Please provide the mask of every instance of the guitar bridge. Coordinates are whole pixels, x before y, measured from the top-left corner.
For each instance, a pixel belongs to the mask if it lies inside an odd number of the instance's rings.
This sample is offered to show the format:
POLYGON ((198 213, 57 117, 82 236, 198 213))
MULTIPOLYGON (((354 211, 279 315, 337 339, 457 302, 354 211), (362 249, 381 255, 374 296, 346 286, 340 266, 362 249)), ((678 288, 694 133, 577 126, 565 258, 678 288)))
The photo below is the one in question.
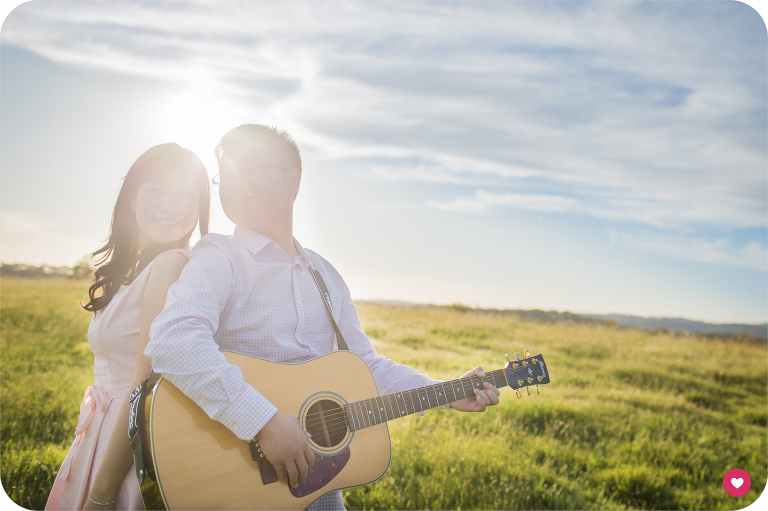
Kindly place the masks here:
POLYGON ((249 444, 252 459, 257 462, 261 477, 264 485, 270 484, 278 481, 276 471, 274 467, 267 459, 264 455, 257 440, 253 439, 249 444))

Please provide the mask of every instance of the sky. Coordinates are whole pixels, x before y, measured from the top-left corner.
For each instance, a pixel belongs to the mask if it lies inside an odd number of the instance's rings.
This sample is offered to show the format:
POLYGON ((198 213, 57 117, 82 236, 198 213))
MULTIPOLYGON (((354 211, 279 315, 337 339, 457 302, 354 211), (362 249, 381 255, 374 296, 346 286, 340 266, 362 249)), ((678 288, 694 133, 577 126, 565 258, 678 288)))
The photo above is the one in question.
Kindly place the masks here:
MULTIPOLYGON (((492 307, 688 318, 720 323, 762 323, 768 321, 768 45, 765 22, 751 6, 736 1, 680 2, 364 1, 206 2, 34 0, 15 7, 5 19, 0 34, 0 259, 6 263, 72 265, 104 243, 121 179, 136 158, 154 144, 174 141, 198 153, 211 176, 217 173, 213 149, 224 132, 246 122, 269 124, 289 131, 302 151, 304 169, 293 231, 302 245, 320 253, 342 273, 354 298, 492 307)), ((234 227, 224 214, 213 187, 211 231, 230 235, 234 227)))

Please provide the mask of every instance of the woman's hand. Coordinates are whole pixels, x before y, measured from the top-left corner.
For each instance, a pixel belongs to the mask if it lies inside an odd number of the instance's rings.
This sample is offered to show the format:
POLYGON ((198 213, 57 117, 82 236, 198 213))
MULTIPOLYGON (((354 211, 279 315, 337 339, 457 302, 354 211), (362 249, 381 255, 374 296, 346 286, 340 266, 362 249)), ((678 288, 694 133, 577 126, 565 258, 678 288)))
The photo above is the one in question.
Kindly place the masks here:
MULTIPOLYGON (((475 396, 450 403, 451 408, 466 412, 484 412, 488 406, 498 405, 500 392, 494 385, 484 381, 485 390, 474 389, 475 396)), ((476 367, 463 375, 462 378, 472 376, 484 377, 484 372, 482 367, 476 367)))

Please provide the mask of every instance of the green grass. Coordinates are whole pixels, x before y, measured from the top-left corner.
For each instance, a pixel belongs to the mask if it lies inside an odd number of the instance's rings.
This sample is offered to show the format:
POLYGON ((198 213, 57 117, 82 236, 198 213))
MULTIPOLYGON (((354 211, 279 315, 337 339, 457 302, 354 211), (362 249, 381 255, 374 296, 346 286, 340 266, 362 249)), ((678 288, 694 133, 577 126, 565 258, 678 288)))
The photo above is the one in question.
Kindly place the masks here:
MULTIPOLYGON (((544 355, 553 381, 538 394, 518 399, 510 389, 502 390, 502 403, 483 414, 464 414, 448 410, 432 410, 423 418, 409 417, 390 423, 393 460, 387 473, 376 483, 344 492, 348 509, 741 509, 754 501, 766 485, 768 356, 765 343, 746 340, 688 337, 598 324, 542 323, 523 321, 514 316, 473 312, 461 307, 400 307, 359 303, 358 307, 363 325, 379 353, 438 378, 453 378, 480 364, 488 371, 503 367, 505 353, 527 349, 544 355), (721 480, 728 469, 738 467, 750 472, 753 487, 745 497, 733 498, 724 493, 721 480)), ((2 279, 1 287, 0 404, 3 488, 14 501, 30 509, 42 509, 55 474, 71 441, 83 390, 92 380, 92 356, 85 340, 90 313, 78 310, 78 302, 85 299, 86 282, 2 279)))

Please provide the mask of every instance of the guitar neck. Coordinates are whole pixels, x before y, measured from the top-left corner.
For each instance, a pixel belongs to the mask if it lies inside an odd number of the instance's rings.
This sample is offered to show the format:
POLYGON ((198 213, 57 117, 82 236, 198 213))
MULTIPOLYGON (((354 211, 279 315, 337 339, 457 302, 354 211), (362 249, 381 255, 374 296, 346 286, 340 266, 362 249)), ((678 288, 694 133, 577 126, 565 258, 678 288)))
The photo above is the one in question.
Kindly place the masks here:
POLYGON ((485 377, 471 376, 444 382, 404 392, 389 394, 366 400, 350 403, 344 406, 349 428, 353 430, 358 430, 385 422, 474 396, 474 389, 484 390, 483 382, 488 382, 498 388, 508 385, 503 369, 491 372, 485 373, 485 377))

